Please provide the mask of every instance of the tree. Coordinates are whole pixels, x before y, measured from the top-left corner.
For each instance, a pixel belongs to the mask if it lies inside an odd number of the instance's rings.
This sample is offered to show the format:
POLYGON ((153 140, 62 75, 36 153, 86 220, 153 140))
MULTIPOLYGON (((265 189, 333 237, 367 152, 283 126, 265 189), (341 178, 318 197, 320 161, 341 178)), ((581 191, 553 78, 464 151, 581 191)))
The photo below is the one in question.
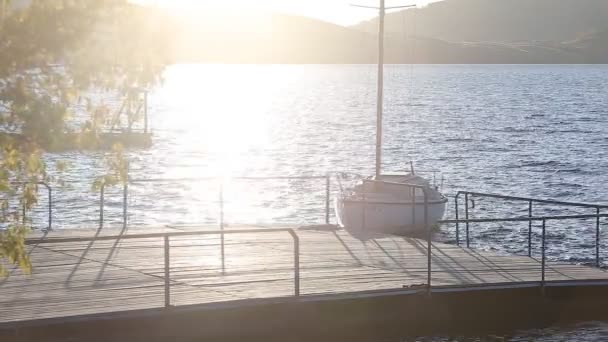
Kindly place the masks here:
MULTIPOLYGON (((157 82, 166 62, 165 52, 167 32, 162 27, 162 12, 129 4, 126 0, 31 0, 27 5, 19 7, 9 0, 1 0, 2 4, 0 22, 0 274, 6 274, 6 263, 19 266, 26 271, 31 267, 23 241, 30 226, 23 214, 23 208, 26 212, 37 204, 37 183, 53 181, 53 176, 48 174, 42 151, 49 150, 62 144, 68 133, 79 134, 82 144, 96 145, 99 128, 110 113, 88 92, 93 89, 125 96, 134 87, 147 88, 157 82), (67 125, 75 104, 85 102, 88 118, 75 133, 67 125)), ((117 148, 110 160, 110 174, 97 182, 115 183, 126 179, 125 172, 126 163, 123 159, 121 149, 117 148)))

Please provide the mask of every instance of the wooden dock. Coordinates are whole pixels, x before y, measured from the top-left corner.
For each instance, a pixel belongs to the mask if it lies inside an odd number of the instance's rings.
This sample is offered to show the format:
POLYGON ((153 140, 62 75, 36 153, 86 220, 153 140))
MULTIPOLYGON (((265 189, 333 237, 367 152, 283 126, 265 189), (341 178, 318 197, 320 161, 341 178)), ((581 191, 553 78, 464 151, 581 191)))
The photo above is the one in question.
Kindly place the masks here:
MULTIPOLYGON (((142 310, 163 310, 165 305, 165 287, 164 242, 162 238, 146 238, 56 243, 41 243, 30 247, 33 270, 32 275, 24 275, 15 269, 8 279, 0 281, 0 327, 52 319, 65 320, 142 310)), ((174 308, 196 305, 207 309, 227 303, 245 303, 262 299, 294 299, 294 245, 291 237, 286 231, 225 235, 225 265, 222 271, 220 235, 171 236, 169 277, 170 291, 170 305, 174 308)), ((299 239, 299 299, 321 296, 326 299, 347 294, 354 296, 408 289, 425 291, 427 280, 427 244, 424 240, 392 236, 365 242, 354 239, 343 231, 295 229, 299 239)), ((541 264, 538 259, 521 256, 498 255, 441 243, 432 242, 432 285, 434 291, 489 285, 516 286, 541 282, 541 264)), ((546 267, 546 284, 569 282, 608 281, 608 272, 599 269, 563 263, 548 263, 546 267)), ((44 237, 50 241, 57 238, 144 234, 197 230, 201 227, 132 229, 127 232, 106 228, 101 233, 91 230, 53 231, 44 237)))

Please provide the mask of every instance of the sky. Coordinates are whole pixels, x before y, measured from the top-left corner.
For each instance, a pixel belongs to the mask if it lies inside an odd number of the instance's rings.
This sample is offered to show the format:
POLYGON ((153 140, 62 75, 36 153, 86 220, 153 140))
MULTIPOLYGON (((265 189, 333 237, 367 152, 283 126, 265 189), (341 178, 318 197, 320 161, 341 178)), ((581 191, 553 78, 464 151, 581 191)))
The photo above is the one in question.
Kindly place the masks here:
MULTIPOLYGON (((375 17, 378 13, 373 9, 360 8, 351 6, 351 4, 356 4, 370 6, 378 6, 379 0, 131 0, 137 3, 157 6, 177 10, 191 12, 196 9, 200 10, 221 9, 237 10, 244 12, 279 12, 311 17, 331 22, 342 25, 351 25, 361 21, 375 17)), ((423 6, 431 2, 441 0, 386 0, 386 6, 414 5, 423 6)))

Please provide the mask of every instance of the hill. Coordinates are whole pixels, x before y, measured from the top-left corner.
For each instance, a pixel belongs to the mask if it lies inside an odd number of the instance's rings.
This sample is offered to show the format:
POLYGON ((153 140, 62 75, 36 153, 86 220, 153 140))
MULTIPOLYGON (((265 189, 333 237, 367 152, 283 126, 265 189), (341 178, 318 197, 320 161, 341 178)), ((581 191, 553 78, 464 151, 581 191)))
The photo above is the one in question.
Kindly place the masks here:
MULTIPOLYGON (((608 63, 608 19, 608 0, 444 0, 419 9, 409 9, 387 15, 386 63, 608 63)), ((227 12, 223 13, 209 13, 205 16, 193 15, 189 18, 176 17, 170 25, 173 38, 169 46, 175 62, 247 63, 375 63, 377 56, 377 19, 372 20, 350 27, 345 27, 309 18, 279 14, 267 14, 247 17, 227 12)))
MULTIPOLYGON (((608 29, 608 1, 604 0, 444 0, 421 8, 405 10, 386 14, 386 32, 398 32, 405 35, 414 35, 454 42, 473 41, 509 42, 518 41, 546 41, 559 42, 576 39, 583 35, 608 29)), ((377 18, 369 21, 358 24, 354 28, 368 32, 375 32, 377 27, 377 18)))
POLYGON ((597 33, 586 35, 575 40, 567 43, 572 49, 580 51, 584 59, 583 63, 597 64, 604 63, 608 63, 608 30, 597 33))
MULTIPOLYGON (((386 63, 608 63, 608 0, 444 0, 425 7, 389 13, 386 18, 386 63)), ((138 47, 133 47, 130 56, 135 59, 140 49, 153 45, 163 46, 159 54, 167 55, 173 63, 195 62, 212 63, 375 63, 377 59, 377 18, 349 27, 345 27, 310 18, 281 14, 245 13, 218 10, 210 11, 194 10, 190 13, 170 15, 143 6, 140 11, 143 18, 147 15, 158 34, 153 38, 154 44, 145 41, 138 47)), ((19 0, 12 5, 26 6, 31 0, 19 0)))
POLYGON ((372 35, 349 28, 309 18, 282 14, 266 14, 252 18, 245 18, 229 13, 224 13, 221 20, 200 21, 197 17, 184 21, 180 18, 174 26, 175 38, 172 47, 176 61, 185 61, 223 63, 372 63, 376 55, 371 45, 375 39, 372 35), (225 22, 237 22, 238 25, 226 25, 225 22))

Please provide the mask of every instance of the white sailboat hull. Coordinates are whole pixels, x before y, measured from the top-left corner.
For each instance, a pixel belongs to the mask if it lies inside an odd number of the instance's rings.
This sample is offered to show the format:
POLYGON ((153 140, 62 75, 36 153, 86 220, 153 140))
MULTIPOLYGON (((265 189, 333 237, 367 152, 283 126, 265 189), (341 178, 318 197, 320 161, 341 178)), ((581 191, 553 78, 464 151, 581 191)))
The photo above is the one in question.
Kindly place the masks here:
POLYGON ((353 187, 344 189, 340 183, 341 193, 336 199, 335 207, 338 223, 352 235, 364 239, 374 235, 384 234, 415 235, 426 232, 442 218, 446 209, 447 199, 434 187, 430 186, 428 180, 413 174, 404 175, 384 175, 374 178, 364 179, 353 187))
POLYGON ((383 202, 371 200, 351 200, 338 197, 336 200, 336 212, 339 225, 354 235, 363 237, 376 234, 394 234, 405 235, 425 232, 427 228, 435 224, 443 217, 446 207, 447 199, 429 202, 427 209, 428 219, 425 226, 425 206, 423 202, 391 202, 389 201, 383 202))

